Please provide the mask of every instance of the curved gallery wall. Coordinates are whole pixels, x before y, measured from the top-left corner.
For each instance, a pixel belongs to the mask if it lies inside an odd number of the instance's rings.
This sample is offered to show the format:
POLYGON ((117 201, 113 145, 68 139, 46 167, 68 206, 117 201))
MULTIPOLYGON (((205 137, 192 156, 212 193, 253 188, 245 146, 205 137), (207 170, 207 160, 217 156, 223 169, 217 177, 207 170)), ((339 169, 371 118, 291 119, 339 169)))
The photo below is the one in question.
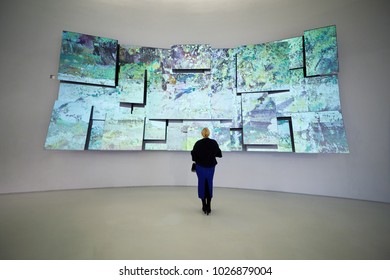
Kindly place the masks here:
POLYGON ((389 128, 385 126, 377 127, 377 122, 388 117, 386 86, 382 79, 387 65, 384 58, 389 57, 383 46, 389 43, 382 29, 388 21, 381 8, 384 1, 375 1, 369 5, 362 1, 332 1, 325 3, 318 1, 302 1, 297 5, 284 1, 272 4, 261 4, 248 1, 239 7, 233 3, 222 6, 216 1, 211 4, 198 3, 198 8, 192 7, 193 1, 187 1, 189 6, 161 4, 152 6, 147 1, 142 4, 99 1, 70 1, 66 3, 54 3, 42 0, 35 5, 25 1, 2 5, 2 21, 13 28, 7 28, 5 36, 10 39, 3 43, 2 59, 9 68, 2 67, 1 126, 4 133, 1 142, 0 193, 54 189, 150 185, 196 185, 196 178, 189 172, 190 158, 187 152, 104 152, 48 151, 43 149, 52 108, 57 97, 60 86, 58 82, 48 79, 49 74, 57 74, 62 30, 76 30, 82 33, 117 38, 121 43, 166 48, 178 43, 189 44, 209 44, 218 48, 231 48, 245 44, 256 44, 301 36, 303 30, 336 24, 340 64, 339 78, 340 98, 350 154, 322 154, 244 153, 235 152, 225 153, 216 172, 216 185, 226 187, 250 188, 336 196, 383 201, 389 201, 389 160, 388 156, 389 128), (375 134, 375 145, 371 140, 375 134))

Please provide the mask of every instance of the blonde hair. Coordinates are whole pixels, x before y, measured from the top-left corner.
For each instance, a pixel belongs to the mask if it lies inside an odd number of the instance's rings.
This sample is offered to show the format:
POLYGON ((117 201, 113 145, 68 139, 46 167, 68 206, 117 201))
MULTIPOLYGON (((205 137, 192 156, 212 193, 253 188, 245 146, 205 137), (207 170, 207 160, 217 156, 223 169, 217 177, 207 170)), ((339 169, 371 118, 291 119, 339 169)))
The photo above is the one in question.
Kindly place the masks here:
POLYGON ((210 132, 208 128, 203 128, 201 132, 201 135, 205 138, 209 137, 210 133, 210 132))

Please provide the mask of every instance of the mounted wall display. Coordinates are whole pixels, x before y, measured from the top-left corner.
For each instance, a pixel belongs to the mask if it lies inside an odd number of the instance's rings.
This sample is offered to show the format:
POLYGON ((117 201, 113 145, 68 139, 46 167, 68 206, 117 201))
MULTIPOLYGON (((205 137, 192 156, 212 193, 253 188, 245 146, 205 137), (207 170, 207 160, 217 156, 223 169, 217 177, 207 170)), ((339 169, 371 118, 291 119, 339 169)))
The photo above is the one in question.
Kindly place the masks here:
POLYGON ((58 73, 58 79, 64 81, 76 82, 110 86, 115 86, 117 57, 117 48, 118 44, 117 40, 110 39, 73 32, 63 31, 62 38, 60 61, 58 73))
POLYGON ((337 74, 339 69, 338 64, 338 52, 336 32, 336 26, 331 26, 305 31, 304 34, 306 65, 306 70, 307 76, 323 75, 330 74, 337 74))
POLYGON ((83 101, 67 101, 57 100, 54 105, 45 145, 46 149, 67 150, 84 150, 86 144, 91 111, 92 106, 83 101))
POLYGON ((223 151, 242 152, 343 153, 349 152, 343 120, 339 92, 336 26, 328 26, 302 32, 302 36, 270 42, 227 48, 215 48, 206 44, 177 44, 168 49, 118 44, 117 40, 67 31, 63 31, 58 76, 60 83, 58 97, 54 105, 45 145, 47 150, 106 150, 139 151, 145 150, 190 151, 197 140, 203 127, 208 127, 223 151))

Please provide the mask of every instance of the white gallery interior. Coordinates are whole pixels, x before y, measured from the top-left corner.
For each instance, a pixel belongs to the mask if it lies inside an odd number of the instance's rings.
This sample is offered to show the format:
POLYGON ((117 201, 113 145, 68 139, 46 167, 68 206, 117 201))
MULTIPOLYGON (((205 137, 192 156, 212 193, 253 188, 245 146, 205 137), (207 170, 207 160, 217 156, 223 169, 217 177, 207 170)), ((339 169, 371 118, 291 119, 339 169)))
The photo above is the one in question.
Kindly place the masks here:
POLYGON ((336 24, 339 56, 339 79, 341 106, 350 150, 349 154, 246 153, 236 152, 224 153, 217 167, 214 183, 217 187, 261 190, 337 197, 390 203, 390 97, 387 85, 388 67, 390 63, 388 1, 382 0, 277 0, 197 0, 67 0, 6 0, 0 2, 1 43, 0 50, 0 190, 1 194, 54 190, 147 186, 196 186, 196 175, 190 172, 191 157, 189 152, 157 152, 153 151, 131 152, 61 151, 45 150, 44 145, 53 105, 58 93, 59 81, 50 79, 50 75, 57 75, 62 31, 71 31, 116 39, 122 44, 167 48, 175 44, 209 44, 217 48, 233 48, 241 45, 254 44, 301 36, 305 30, 336 24))

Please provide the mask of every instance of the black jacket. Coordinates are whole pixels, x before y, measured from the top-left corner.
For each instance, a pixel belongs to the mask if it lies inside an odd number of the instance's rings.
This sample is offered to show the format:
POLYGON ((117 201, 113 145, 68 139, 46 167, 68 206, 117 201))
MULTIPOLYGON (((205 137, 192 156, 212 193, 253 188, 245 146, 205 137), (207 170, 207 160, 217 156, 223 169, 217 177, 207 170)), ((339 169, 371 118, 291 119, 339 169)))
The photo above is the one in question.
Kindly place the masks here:
POLYGON ((204 138, 202 139, 197 141, 194 146, 192 152, 191 150, 192 160, 194 161, 199 165, 203 167, 212 167, 216 165, 217 164, 216 157, 222 157, 222 153, 217 142, 213 139, 208 138, 204 138))

